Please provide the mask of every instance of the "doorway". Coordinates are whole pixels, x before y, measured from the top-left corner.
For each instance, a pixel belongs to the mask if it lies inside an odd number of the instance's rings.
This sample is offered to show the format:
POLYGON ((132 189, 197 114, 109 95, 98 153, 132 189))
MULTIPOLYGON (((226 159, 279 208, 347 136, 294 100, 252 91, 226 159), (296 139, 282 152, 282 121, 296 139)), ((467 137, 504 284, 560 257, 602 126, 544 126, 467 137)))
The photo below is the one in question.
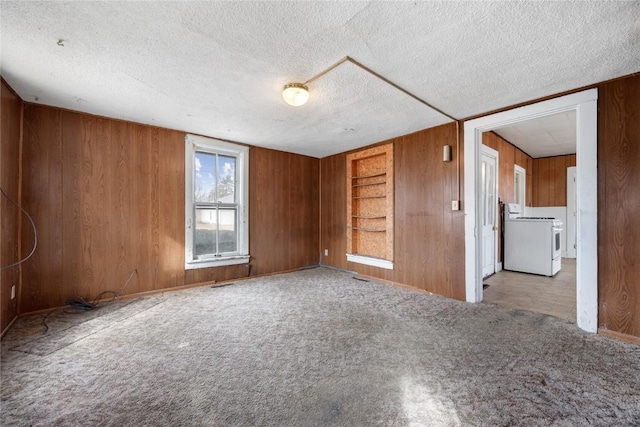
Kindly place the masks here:
POLYGON ((482 302, 482 270, 484 257, 482 217, 481 160, 482 132, 536 118, 567 111, 575 111, 577 136, 576 147, 577 162, 576 179, 576 222, 578 239, 576 243, 577 260, 576 265, 576 313, 578 326, 586 331, 597 332, 597 89, 589 90, 533 104, 471 120, 464 123, 464 173, 465 205, 465 275, 466 299, 470 302, 482 302))

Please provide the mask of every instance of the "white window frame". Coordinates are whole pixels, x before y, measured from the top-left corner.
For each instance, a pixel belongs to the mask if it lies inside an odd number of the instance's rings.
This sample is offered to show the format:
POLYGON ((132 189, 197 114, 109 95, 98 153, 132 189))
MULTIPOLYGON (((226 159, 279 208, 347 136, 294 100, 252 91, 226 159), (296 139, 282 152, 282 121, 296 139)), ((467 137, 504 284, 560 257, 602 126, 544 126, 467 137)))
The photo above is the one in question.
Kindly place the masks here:
POLYGON ((185 269, 195 269, 248 263, 250 259, 248 239, 249 199, 248 195, 249 147, 200 136, 187 134, 185 138, 185 269), (194 199, 195 155, 196 151, 236 157, 236 171, 238 182, 236 188, 236 198, 238 206, 238 248, 237 252, 227 256, 200 259, 194 258, 194 228, 195 218, 194 199))

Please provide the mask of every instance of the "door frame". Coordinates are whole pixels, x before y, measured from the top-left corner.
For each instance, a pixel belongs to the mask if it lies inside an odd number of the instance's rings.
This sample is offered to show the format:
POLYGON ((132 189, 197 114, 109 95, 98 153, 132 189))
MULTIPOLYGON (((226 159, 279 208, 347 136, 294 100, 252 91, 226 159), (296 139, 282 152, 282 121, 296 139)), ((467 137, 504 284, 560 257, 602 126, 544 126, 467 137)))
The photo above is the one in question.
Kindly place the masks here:
POLYGON ((464 122, 464 171, 465 223, 465 278, 466 300, 470 302, 482 302, 482 230, 480 218, 479 200, 481 196, 479 175, 480 169, 480 148, 483 132, 535 118, 568 111, 576 111, 577 197, 577 252, 576 282, 577 324, 582 330, 597 333, 598 317, 598 270, 597 237, 597 105, 598 93, 597 88, 588 90, 489 115, 464 122))
MULTIPOLYGON (((495 214, 494 221, 494 228, 498 228, 499 211, 498 207, 499 193, 499 184, 500 166, 499 151, 483 144, 481 146, 480 159, 483 152, 489 156, 495 158, 496 166, 495 164, 494 197, 495 204, 494 209, 495 214)), ((500 270, 498 260, 498 253, 499 249, 498 246, 499 230, 494 230, 494 241, 493 245, 494 249, 494 253, 493 264, 494 274, 500 270)), ((482 223, 482 213, 480 216, 480 223, 482 223)), ((483 280, 484 278, 484 272, 482 272, 483 280)), ((479 262, 483 263, 482 258, 479 262)))
POLYGON ((573 245, 577 243, 576 228, 576 216, 572 215, 575 206, 576 190, 576 180, 577 170, 576 166, 567 167, 567 207, 565 233, 565 238, 566 242, 565 245, 567 258, 576 258, 576 249, 573 245), (572 240, 570 245, 569 238, 573 239, 572 240))

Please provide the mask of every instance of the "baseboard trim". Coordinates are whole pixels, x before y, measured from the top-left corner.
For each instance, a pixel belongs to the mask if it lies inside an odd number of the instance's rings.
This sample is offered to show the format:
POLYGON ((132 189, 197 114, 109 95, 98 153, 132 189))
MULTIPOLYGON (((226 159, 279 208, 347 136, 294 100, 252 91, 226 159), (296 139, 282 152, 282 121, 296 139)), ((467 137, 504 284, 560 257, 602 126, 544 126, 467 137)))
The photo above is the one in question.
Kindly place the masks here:
POLYGON ((2 340, 6 334, 10 329, 18 318, 19 316, 16 315, 1 333, 0 336, 0 340, 2 340))
POLYGON ((366 279, 371 281, 375 281, 399 287, 405 289, 415 291, 426 294, 439 297, 446 298, 458 301, 466 301, 463 299, 459 299, 452 297, 438 294, 406 284, 376 277, 356 273, 356 276, 360 278, 366 279))
POLYGON ((610 330, 601 328, 598 328, 597 333, 601 335, 622 340, 636 344, 640 345, 640 337, 622 333, 615 331, 610 330))
MULTIPOLYGON (((221 281, 211 281, 194 283, 185 285, 130 294, 118 296, 115 300, 120 301, 165 293, 178 291, 200 287, 207 286, 217 287, 226 286, 233 283, 244 281, 255 278, 265 277, 269 276, 294 272, 302 270, 321 267, 318 265, 309 265, 287 270, 276 272, 260 274, 221 281)), ((56 307, 38 310, 19 314, 2 333, 3 335, 18 317, 19 318, 40 315, 49 313, 50 312, 67 307, 68 306, 60 306, 56 307)), ((111 298, 106 298, 96 301, 99 303, 105 301, 111 300, 111 298)))

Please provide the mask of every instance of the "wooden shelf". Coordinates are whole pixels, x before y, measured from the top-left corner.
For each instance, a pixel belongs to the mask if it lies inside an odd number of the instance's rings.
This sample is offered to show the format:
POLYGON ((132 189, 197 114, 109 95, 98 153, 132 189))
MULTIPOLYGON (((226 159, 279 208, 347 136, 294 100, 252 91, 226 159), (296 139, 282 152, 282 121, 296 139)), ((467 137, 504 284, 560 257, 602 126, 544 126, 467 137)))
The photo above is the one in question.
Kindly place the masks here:
POLYGON ((371 178, 376 177, 385 176, 388 174, 386 172, 375 174, 363 176, 352 176, 351 179, 360 179, 371 178))
POLYGON ((385 232, 388 230, 384 229, 370 229, 358 227, 352 227, 352 229, 357 231, 372 232, 385 232))
POLYGON ((363 184, 353 184, 352 187, 363 187, 368 186, 385 185, 386 183, 386 181, 382 181, 384 182, 369 183, 363 184))
MULTIPOLYGON (((393 209, 394 197, 393 144, 390 143, 348 154, 346 158, 346 188, 347 204, 346 215, 347 259, 350 254, 358 254, 355 258, 375 258, 385 262, 382 268, 392 268, 393 250, 393 209)), ((380 267, 381 265, 368 263, 360 260, 353 261, 380 267)))

